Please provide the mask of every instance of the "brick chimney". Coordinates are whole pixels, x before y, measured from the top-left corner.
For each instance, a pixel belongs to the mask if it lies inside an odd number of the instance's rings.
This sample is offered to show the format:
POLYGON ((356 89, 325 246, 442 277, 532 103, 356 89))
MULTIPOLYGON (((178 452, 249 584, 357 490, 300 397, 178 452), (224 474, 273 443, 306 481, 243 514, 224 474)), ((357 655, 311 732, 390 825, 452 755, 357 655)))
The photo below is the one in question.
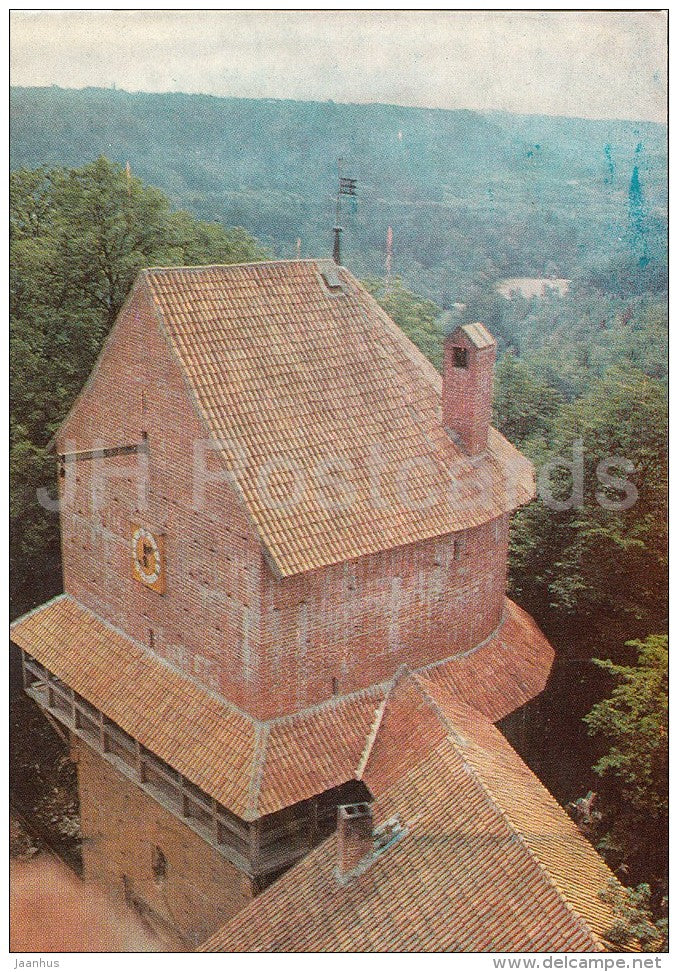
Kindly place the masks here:
POLYGON ((445 338, 442 405, 443 427, 469 456, 477 456, 487 449, 489 427, 491 419, 493 370, 496 354, 496 341, 481 323, 474 323, 458 327, 445 338))
POLYGON ((347 880, 363 860, 374 851, 372 808, 367 802, 338 806, 338 863, 337 870, 339 878, 347 880))

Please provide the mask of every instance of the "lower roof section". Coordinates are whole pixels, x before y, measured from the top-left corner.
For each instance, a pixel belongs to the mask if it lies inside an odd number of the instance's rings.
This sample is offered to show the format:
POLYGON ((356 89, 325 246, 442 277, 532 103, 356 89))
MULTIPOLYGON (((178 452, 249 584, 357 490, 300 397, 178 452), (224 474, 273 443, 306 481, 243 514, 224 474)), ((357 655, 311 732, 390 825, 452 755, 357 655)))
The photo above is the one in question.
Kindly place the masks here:
MULTIPOLYGON (((60 596, 13 623, 10 637, 22 649, 136 740, 241 819, 254 820, 333 788, 355 776, 369 742, 376 715, 390 686, 379 685, 270 722, 259 722, 207 690, 65 594, 60 596)), ((531 618, 507 599, 504 620, 493 636, 474 649, 422 670, 427 680, 460 702, 472 706, 494 723, 543 690, 552 662, 554 652, 531 618)))
POLYGON ((422 676, 404 674, 394 683, 380 711, 360 775, 373 795, 374 843, 363 845, 364 857, 347 875, 339 836, 330 837, 260 895, 202 946, 203 951, 245 952, 440 951, 598 951, 606 948, 616 915, 600 896, 614 876, 572 821, 489 721, 422 676), (377 836, 390 826, 398 838, 385 847, 377 836))

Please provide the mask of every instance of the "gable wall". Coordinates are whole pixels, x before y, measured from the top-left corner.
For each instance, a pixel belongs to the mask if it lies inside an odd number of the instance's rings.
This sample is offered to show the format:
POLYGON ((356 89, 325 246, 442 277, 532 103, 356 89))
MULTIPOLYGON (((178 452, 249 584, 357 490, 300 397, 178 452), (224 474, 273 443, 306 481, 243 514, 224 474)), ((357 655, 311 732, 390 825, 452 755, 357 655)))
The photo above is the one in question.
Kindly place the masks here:
POLYGON ((56 448, 59 453, 138 443, 144 430, 148 435, 149 457, 130 455, 68 463, 61 484, 62 502, 61 523, 65 590, 104 619, 150 648, 152 634, 154 651, 208 686, 241 705, 255 686, 262 565, 261 547, 243 508, 227 482, 216 454, 200 448, 205 432, 190 403, 183 377, 160 331, 154 310, 141 282, 121 314, 93 376, 59 434, 56 448), (131 525, 134 521, 165 537, 166 592, 162 595, 148 589, 132 576, 131 525), (202 468, 221 480, 200 488, 202 468))

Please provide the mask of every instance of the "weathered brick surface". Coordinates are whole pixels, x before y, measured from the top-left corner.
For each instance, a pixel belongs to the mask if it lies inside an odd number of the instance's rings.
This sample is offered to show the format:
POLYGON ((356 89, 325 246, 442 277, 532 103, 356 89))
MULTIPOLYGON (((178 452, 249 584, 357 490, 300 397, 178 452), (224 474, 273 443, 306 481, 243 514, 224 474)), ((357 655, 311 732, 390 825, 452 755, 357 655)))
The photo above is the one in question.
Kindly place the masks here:
POLYGON ((149 457, 125 456, 67 463, 62 488, 63 509, 61 519, 65 590, 101 616, 156 652, 217 692, 246 707, 256 659, 262 562, 262 551, 240 502, 225 481, 217 453, 201 448, 206 435, 190 403, 183 377, 160 333, 153 309, 143 292, 137 292, 122 313, 98 367, 61 432, 57 444, 59 453, 140 442, 143 431, 148 435, 149 457), (130 524, 136 520, 164 537, 167 585, 161 596, 132 578, 130 524), (196 448, 212 478, 202 494, 194 456, 196 448))
POLYGON ((487 450, 492 404, 492 386, 493 370, 496 354, 496 344, 478 350, 463 332, 457 330, 454 335, 447 338, 444 347, 444 370, 442 403, 443 411, 443 425, 457 435, 469 455, 477 455, 487 450), (468 357, 468 368, 459 368, 454 365, 455 347, 466 350, 468 357))
POLYGON ((246 905, 253 896, 251 880, 215 851, 200 837, 124 777, 80 740, 72 736, 72 752, 78 764, 81 823, 83 834, 84 877, 107 888, 108 892, 123 899, 127 895, 150 910, 156 929, 167 934, 173 945, 197 945, 246 905), (162 850, 167 866, 165 878, 159 880, 153 871, 154 848, 162 850), (172 936, 172 929, 182 938, 172 936))
POLYGON ((133 455, 68 463, 62 486, 62 535, 65 590, 88 607, 208 687, 261 719, 283 714, 386 679, 403 663, 415 668, 471 647, 488 636, 498 623, 503 602, 507 540, 506 515, 462 534, 431 540, 280 580, 272 574, 244 505, 227 481, 217 453, 205 448, 206 436, 178 365, 160 331, 153 306, 142 281, 124 309, 97 368, 58 437, 59 453, 138 443, 148 435, 149 458, 133 455), (132 577, 130 529, 133 520, 164 536, 166 592, 162 595, 148 589, 132 577), (203 492, 201 468, 206 465, 210 479, 203 492))
POLYGON ((471 647, 485 639, 500 621, 505 589, 508 517, 460 535, 425 542, 280 581, 265 572, 261 631, 262 635, 261 696, 262 706, 270 694, 269 709, 276 704, 290 711, 329 697, 335 687, 341 695, 389 678, 402 663, 417 668, 471 647))

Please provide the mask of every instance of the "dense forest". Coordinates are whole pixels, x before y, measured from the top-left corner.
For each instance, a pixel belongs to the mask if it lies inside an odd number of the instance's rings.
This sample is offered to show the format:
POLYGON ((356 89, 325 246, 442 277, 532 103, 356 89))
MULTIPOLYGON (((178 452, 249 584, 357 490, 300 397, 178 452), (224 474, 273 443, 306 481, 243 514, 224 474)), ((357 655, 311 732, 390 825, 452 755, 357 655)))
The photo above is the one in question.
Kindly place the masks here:
MULTIPOLYGON (((11 89, 11 168, 60 165, 78 166, 101 155, 131 168, 142 180, 163 190, 174 206, 225 226, 243 226, 277 257, 294 257, 298 238, 304 256, 330 255, 338 159, 343 159, 343 173, 358 180, 358 207, 343 214, 346 258, 355 275, 382 274, 387 226, 393 227, 394 267, 409 288, 447 307, 460 300, 473 274, 489 273, 499 277, 557 275, 570 278, 589 266, 604 274, 612 261, 616 273, 630 238, 647 277, 661 277, 666 209, 665 126, 642 122, 619 122, 369 105, 219 98, 198 95, 132 93, 107 89, 64 90, 56 87, 11 89)), ((637 274, 637 263, 622 262, 624 274, 637 274)))
POLYGON ((51 484, 55 470, 46 445, 83 382, 138 267, 236 261, 294 255, 297 236, 306 255, 325 255, 329 247, 337 155, 359 182, 359 212, 345 215, 346 263, 438 368, 444 332, 456 321, 483 320, 499 339, 494 405, 496 426, 535 461, 542 498, 515 515, 511 540, 510 594, 535 615, 558 651, 548 690, 502 725, 507 736, 605 855, 623 884, 638 888, 618 906, 624 914, 620 936, 663 915, 667 876, 667 331, 665 240, 665 131, 661 126, 369 106, 241 101, 182 95, 131 95, 124 92, 15 89, 12 94, 11 291, 11 512, 13 612, 25 610, 57 591, 60 583, 57 517, 35 502, 36 490, 51 484), (506 276, 557 276, 570 280, 568 292, 547 291, 544 297, 502 297, 496 285, 506 276), (396 275, 384 280, 384 238, 387 225, 394 226, 396 275))

